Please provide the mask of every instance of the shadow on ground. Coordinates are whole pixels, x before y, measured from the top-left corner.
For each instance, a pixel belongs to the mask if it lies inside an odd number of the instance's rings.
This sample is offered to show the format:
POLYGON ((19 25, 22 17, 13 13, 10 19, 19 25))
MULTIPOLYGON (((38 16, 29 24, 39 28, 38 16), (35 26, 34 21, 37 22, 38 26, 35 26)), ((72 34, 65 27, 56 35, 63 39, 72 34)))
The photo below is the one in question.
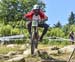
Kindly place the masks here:
POLYGON ((41 62, 67 62, 67 61, 60 59, 55 59, 50 56, 49 56, 47 52, 42 52, 38 51, 39 58, 40 56, 41 58, 41 62))

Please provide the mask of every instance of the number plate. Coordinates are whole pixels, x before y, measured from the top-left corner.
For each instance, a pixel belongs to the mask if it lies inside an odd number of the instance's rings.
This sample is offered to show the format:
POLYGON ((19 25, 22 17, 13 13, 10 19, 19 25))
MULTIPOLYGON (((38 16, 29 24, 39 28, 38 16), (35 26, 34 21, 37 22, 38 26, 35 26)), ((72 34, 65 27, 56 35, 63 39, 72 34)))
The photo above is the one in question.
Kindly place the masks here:
POLYGON ((38 26, 38 21, 32 21, 32 26, 38 26))

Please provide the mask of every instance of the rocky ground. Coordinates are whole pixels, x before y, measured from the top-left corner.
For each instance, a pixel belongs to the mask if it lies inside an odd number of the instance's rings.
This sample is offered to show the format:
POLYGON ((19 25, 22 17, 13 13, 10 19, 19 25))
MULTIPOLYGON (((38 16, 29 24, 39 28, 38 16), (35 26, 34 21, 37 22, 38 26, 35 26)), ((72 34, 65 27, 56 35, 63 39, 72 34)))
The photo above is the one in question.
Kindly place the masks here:
MULTIPOLYGON (((30 50, 31 52, 30 45, 28 44, 18 45, 14 44, 10 44, 8 45, 4 45, 2 46, 1 44, 0 49, 0 62, 67 62, 68 61, 71 54, 75 46, 73 45, 69 45, 61 48, 60 46, 60 48, 57 46, 51 46, 39 45, 38 50, 35 50, 35 54, 36 55, 32 56, 30 50)), ((72 62, 75 62, 74 60, 75 58, 74 56, 71 60, 72 62), (73 58, 73 61, 72 60, 73 58)))

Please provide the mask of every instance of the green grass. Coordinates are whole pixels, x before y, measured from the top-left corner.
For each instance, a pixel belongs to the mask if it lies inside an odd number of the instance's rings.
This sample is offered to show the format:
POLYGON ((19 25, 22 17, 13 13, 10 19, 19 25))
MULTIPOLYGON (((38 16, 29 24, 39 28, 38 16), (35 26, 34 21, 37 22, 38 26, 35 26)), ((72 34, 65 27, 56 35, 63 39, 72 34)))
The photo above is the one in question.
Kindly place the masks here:
POLYGON ((51 46, 55 45, 58 46, 62 46, 71 45, 71 42, 69 41, 56 41, 52 40, 52 41, 47 40, 43 40, 42 43, 42 44, 47 45, 51 45, 51 46))
POLYGON ((7 45, 3 45, 1 46, 0 47, 0 54, 5 54, 9 52, 10 51, 18 51, 20 46, 18 46, 14 48, 10 48, 5 46, 7 45))

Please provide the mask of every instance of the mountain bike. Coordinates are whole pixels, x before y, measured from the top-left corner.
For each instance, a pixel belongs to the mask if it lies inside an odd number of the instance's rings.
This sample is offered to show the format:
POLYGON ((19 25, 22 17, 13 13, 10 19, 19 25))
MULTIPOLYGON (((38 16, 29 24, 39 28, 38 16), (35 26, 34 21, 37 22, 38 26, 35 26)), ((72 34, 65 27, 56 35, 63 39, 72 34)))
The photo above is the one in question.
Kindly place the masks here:
POLYGON ((38 36, 39 38, 38 31, 38 22, 39 24, 38 20, 34 20, 32 21, 31 30, 31 54, 33 55, 36 48, 37 50, 38 44, 38 36))

